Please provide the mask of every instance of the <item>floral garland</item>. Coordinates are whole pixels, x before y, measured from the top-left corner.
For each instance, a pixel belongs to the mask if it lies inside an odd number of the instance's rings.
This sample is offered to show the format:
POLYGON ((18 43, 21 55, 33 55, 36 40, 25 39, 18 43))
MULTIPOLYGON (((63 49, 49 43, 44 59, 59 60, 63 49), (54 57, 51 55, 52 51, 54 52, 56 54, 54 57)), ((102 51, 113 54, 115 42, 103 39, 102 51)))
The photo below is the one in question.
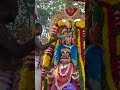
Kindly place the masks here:
MULTIPOLYGON (((60 80, 58 76, 59 76, 59 72, 58 71, 59 71, 59 66, 57 68, 55 72, 57 75, 55 75, 55 86, 57 87, 58 90, 62 90, 64 88, 64 86, 66 86, 67 84, 70 83, 73 72, 73 66, 71 65, 71 68, 69 69, 71 71, 70 76, 67 78, 67 82, 61 86, 58 85, 58 78, 60 80), (57 75, 58 75, 58 76, 57 75)), ((65 81, 66 81, 66 78, 65 81)))
POLYGON ((60 70, 59 68, 60 76, 66 76, 68 74, 70 66, 70 64, 68 64, 64 66, 61 64, 60 65, 60 70), (66 72, 64 74, 62 73, 62 69, 65 69, 63 68, 67 68, 66 72))

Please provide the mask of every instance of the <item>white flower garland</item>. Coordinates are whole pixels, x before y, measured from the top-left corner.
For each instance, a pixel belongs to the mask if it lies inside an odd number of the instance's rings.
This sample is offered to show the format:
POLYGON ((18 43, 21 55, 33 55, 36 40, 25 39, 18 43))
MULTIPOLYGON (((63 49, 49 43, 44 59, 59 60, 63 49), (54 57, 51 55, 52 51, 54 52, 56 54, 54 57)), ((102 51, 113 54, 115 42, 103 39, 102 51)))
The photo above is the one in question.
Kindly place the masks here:
POLYGON ((70 63, 64 66, 61 64, 60 65, 60 70, 59 71, 61 76, 66 76, 68 74, 70 67, 70 63), (62 73, 62 69, 65 69, 63 68, 67 68, 66 72, 64 74, 62 73))
MULTIPOLYGON (((59 76, 55 75, 55 86, 56 86, 58 90, 62 90, 64 87, 65 86, 70 83, 72 74, 73 74, 73 67, 72 67, 69 80, 66 82, 68 83, 66 83, 61 86, 58 85, 58 77, 59 76)), ((55 73, 57 74, 58 72, 58 66, 55 73)))

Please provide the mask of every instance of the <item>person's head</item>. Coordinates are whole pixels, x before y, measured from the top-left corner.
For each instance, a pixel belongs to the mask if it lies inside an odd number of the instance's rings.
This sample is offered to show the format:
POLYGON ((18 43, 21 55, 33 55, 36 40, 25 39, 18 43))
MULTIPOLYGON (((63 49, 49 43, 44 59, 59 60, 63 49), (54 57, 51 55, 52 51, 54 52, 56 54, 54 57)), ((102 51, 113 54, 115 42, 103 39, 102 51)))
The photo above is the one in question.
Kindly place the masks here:
POLYGON ((35 33, 37 36, 42 34, 42 25, 40 23, 36 23, 35 28, 35 33))

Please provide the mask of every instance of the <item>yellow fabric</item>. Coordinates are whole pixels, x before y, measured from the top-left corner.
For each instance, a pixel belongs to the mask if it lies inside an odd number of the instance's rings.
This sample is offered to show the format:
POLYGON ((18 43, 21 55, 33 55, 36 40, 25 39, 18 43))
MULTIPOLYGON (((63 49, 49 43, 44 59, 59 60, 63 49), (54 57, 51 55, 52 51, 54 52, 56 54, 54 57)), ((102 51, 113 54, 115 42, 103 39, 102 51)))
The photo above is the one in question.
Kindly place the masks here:
POLYGON ((110 65, 111 67, 110 59, 110 55, 109 51, 110 53, 109 48, 110 50, 109 45, 108 32, 109 31, 108 26, 108 13, 106 13, 107 11, 108 10, 104 8, 103 11, 107 14, 104 14, 104 21, 103 30, 102 35, 103 33, 102 37, 103 35, 102 39, 103 37, 103 46, 105 50, 105 56, 104 54, 105 58, 105 68, 107 72, 106 73, 106 77, 108 85, 110 88, 110 90, 117 90, 117 87, 116 89, 115 84, 112 78, 111 72, 112 74, 111 69, 110 65))
POLYGON ((58 24, 59 27, 64 26, 66 24, 62 21, 59 21, 58 24))
POLYGON ((84 28, 85 26, 85 22, 83 21, 77 21, 76 23, 76 27, 79 27, 84 28))
POLYGON ((35 90, 35 81, 34 83, 35 80, 35 76, 34 78, 35 72, 35 71, 30 69, 29 67, 25 66, 23 67, 22 68, 20 72, 20 79, 19 90, 35 90))
POLYGON ((42 80, 42 90, 44 90, 45 86, 44 84, 44 80, 42 80))
POLYGON ((52 45, 55 46, 56 44, 56 42, 53 42, 52 45))
POLYGON ((44 67, 48 67, 50 63, 51 58, 50 57, 49 55, 45 54, 44 54, 43 58, 43 62, 42 66, 44 67))
MULTIPOLYGON (((50 63, 50 58, 51 60, 50 56, 45 53, 43 56, 43 60, 42 65, 44 67, 48 67, 50 63)), ((51 38, 51 36, 49 36, 48 39, 49 41, 51 38)))

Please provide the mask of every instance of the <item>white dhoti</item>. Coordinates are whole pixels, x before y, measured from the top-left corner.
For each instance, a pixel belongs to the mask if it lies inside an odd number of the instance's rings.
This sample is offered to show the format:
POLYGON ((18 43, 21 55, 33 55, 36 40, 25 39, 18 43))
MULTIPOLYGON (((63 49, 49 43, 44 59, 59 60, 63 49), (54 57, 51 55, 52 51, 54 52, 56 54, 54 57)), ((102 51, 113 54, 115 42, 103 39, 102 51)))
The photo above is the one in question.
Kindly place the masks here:
POLYGON ((35 90, 42 90, 41 87, 41 69, 37 69, 36 71, 35 69, 35 90))

